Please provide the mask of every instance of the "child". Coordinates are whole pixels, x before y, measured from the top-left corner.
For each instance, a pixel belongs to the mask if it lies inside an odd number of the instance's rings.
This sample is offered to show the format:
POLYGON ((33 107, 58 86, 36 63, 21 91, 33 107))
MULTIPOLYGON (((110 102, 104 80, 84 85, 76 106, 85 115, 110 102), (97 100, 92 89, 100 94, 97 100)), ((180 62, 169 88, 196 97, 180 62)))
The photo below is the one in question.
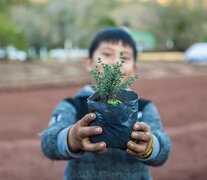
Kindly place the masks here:
MULTIPOLYGON (((56 160, 68 160, 64 175, 64 180, 77 179, 77 180, 84 179, 92 180, 95 179, 112 179, 135 180, 142 179, 146 180, 151 179, 148 166, 160 166, 167 160, 170 150, 170 140, 164 131, 161 123, 160 118, 155 106, 151 101, 143 99, 139 99, 139 105, 138 122, 134 124, 131 137, 137 141, 130 141, 128 142, 126 151, 119 149, 115 149, 107 148, 106 142, 90 143, 90 136, 96 135, 102 133, 102 127, 89 126, 90 122, 96 119, 95 114, 88 112, 87 103, 87 98, 94 92, 89 85, 81 89, 74 98, 67 98, 61 101, 54 111, 48 127, 42 134, 41 141, 42 150, 48 158, 56 160)), ((89 57, 85 59, 85 63, 86 69, 90 72, 97 63, 97 60, 100 56, 105 63, 112 64, 119 60, 120 52, 124 52, 125 58, 125 63, 123 64, 122 71, 126 73, 128 78, 137 71, 136 58, 137 60, 137 53, 135 43, 129 34, 124 30, 117 28, 108 28, 99 32, 92 41, 89 50, 89 57)))

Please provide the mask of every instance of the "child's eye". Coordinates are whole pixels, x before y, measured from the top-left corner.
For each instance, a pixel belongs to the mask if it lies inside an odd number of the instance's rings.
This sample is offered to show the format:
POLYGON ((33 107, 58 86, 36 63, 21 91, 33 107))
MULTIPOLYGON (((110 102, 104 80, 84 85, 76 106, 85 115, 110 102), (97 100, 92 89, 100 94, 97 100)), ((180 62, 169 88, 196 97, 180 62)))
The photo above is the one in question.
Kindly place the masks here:
POLYGON ((109 53, 104 53, 103 54, 105 57, 109 57, 113 54, 109 53))

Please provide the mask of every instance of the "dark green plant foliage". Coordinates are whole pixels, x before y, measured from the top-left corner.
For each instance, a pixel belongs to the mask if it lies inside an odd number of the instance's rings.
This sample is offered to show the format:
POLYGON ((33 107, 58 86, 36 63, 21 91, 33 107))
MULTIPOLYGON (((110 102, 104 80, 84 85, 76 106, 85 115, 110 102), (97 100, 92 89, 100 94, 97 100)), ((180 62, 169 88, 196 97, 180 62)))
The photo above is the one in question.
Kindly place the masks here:
POLYGON ((16 24, 11 21, 8 20, 9 16, 0 13, 0 47, 5 47, 11 44, 20 49, 27 49, 26 33, 25 33, 24 29, 20 28, 22 27, 16 24))
POLYGON ((148 23, 150 33, 151 32, 155 35, 158 41, 160 48, 162 49, 166 47, 166 42, 170 40, 174 43, 173 50, 184 50, 193 43, 200 41, 204 41, 206 32, 206 20, 207 16, 206 9, 206 0, 193 0, 189 2, 189 0, 169 0, 164 6, 157 3, 153 3, 149 11, 153 13, 151 19, 148 23))
POLYGON ((125 60, 124 54, 121 51, 120 56, 120 61, 113 65, 104 64, 100 57, 99 59, 98 57, 98 63, 102 66, 103 70, 104 71, 101 71, 99 69, 97 64, 95 68, 91 73, 92 77, 93 77, 92 84, 92 89, 98 92, 99 96, 97 100, 107 102, 110 104, 117 104, 121 103, 120 101, 116 99, 116 96, 124 90, 134 82, 138 76, 137 74, 136 74, 132 76, 128 79, 122 83, 122 79, 127 75, 121 71, 121 68, 125 60))

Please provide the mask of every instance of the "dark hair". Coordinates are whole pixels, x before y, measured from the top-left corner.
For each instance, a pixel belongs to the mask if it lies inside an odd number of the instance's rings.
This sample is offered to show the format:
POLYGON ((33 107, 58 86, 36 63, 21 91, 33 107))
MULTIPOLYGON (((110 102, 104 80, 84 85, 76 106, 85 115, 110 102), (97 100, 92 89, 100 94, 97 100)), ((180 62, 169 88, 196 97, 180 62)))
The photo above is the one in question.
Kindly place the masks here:
POLYGON ((118 41, 121 41, 125 47, 127 45, 131 47, 133 51, 133 57, 135 62, 136 62, 137 56, 137 52, 136 45, 134 41, 130 35, 126 32, 126 30, 119 28, 105 28, 97 33, 94 37, 89 47, 89 56, 92 60, 93 55, 95 51, 99 46, 102 42, 107 42, 118 43, 118 41))

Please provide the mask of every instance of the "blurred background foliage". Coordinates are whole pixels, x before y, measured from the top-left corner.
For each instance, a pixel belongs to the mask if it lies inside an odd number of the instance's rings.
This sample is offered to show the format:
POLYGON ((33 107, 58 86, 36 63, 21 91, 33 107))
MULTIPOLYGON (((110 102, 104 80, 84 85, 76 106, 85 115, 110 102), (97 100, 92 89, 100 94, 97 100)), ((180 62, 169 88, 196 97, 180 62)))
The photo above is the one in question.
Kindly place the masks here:
POLYGON ((5 47, 11 44, 20 49, 26 49, 33 46, 37 51, 42 47, 50 48, 70 48, 72 47, 87 48, 89 41, 96 31, 104 27, 113 26, 124 26, 134 31, 146 32, 152 34, 156 40, 156 50, 183 50, 194 42, 201 41, 207 41, 207 21, 206 23, 207 0, 108 0, 104 1, 96 0, 23 0, 0 0, 0 47, 5 47))
POLYGON ((156 19, 150 19, 149 24, 148 22, 149 27, 154 35, 159 39, 159 43, 160 49, 171 45, 167 43, 172 42, 174 46, 173 50, 183 50, 191 44, 198 41, 207 41, 207 16, 206 12, 207 8, 207 0, 169 0, 168 3, 164 3, 161 7, 159 4, 155 4, 151 5, 151 9, 154 14, 156 19))

